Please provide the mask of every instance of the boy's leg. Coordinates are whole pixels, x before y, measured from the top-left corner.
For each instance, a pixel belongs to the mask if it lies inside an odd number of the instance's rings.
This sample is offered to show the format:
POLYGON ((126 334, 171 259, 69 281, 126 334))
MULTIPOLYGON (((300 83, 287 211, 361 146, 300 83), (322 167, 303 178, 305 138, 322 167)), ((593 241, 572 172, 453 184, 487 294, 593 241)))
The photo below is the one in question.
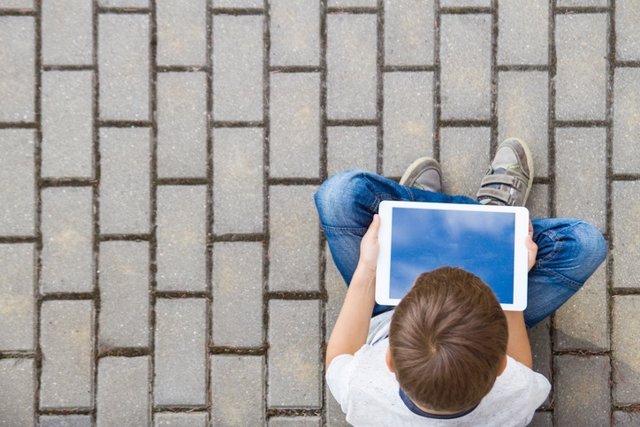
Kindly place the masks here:
MULTIPOLYGON (((321 224, 335 263, 345 282, 349 284, 358 262, 360 250, 360 242, 372 220, 373 216, 378 210, 379 203, 383 200, 399 200, 446 203, 478 203, 472 199, 462 196, 451 196, 401 185, 394 181, 372 173, 363 171, 351 170, 335 175, 324 182, 314 196, 321 224)), ((374 309, 374 315, 391 308, 377 305, 374 309)))
POLYGON ((538 246, 537 263, 528 275, 528 304, 524 314, 527 327, 531 327, 553 313, 577 291, 594 272, 606 257, 606 243, 600 231, 594 225, 575 219, 533 219, 534 234, 533 238, 538 246))
MULTIPOLYGON (((574 294, 586 281, 602 262, 606 254, 606 246, 603 236, 593 225, 574 219, 532 219, 534 231, 533 239, 538 246, 537 263, 528 275, 528 304, 524 314, 526 325, 530 327, 550 315, 574 294)), ((531 188, 533 179, 533 166, 532 157, 526 143, 516 138, 509 138, 499 145, 494 158, 477 194, 477 198, 481 203, 499 205, 524 206, 531 188)))

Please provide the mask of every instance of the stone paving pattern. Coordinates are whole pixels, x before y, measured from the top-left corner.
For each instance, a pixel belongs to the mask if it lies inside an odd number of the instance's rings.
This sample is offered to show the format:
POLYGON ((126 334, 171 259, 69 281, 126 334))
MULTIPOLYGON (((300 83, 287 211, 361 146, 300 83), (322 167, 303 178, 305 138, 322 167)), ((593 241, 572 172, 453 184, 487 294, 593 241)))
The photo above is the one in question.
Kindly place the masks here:
POLYGON ((606 236, 610 251, 606 264, 556 315, 531 331, 536 368, 552 380, 554 391, 535 416, 533 426, 640 426, 640 222, 640 2, 627 0, 193 0, 0 0, 0 426, 294 426, 345 425, 344 417, 323 384, 323 351, 344 294, 344 286, 331 260, 312 203, 312 193, 325 178, 347 167, 363 168, 397 178, 415 157, 429 155, 442 161, 447 192, 473 194, 498 142, 507 136, 522 136, 532 147, 537 173, 529 205, 534 216, 578 216, 594 222, 606 236))

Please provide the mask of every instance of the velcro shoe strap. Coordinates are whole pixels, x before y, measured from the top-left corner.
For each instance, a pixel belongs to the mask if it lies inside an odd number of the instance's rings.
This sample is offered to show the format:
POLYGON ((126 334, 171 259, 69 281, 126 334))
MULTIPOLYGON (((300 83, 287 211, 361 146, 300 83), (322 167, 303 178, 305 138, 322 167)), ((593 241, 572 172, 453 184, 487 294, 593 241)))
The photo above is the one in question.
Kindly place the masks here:
POLYGON ((506 205, 510 205, 513 201, 512 195, 508 192, 503 190, 499 190, 494 188, 480 188, 477 194, 477 199, 479 200, 483 198, 489 197, 505 203, 506 205))
POLYGON ((519 191, 525 191, 528 184, 528 182, 526 182, 521 178, 517 176, 504 174, 495 174, 491 175, 487 175, 482 179, 481 184, 482 187, 492 184, 507 185, 512 187, 519 191))

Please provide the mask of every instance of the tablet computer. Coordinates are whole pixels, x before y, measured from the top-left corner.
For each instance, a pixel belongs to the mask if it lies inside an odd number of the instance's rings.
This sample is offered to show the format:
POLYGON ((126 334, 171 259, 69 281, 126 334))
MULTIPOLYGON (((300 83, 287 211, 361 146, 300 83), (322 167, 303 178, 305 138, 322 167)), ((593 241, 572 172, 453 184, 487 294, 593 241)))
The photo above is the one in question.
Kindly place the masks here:
POLYGON ((528 256, 525 242, 528 234, 529 214, 525 207, 516 207, 394 201, 382 201, 379 208, 380 222, 379 239, 380 248, 377 267, 376 286, 376 302, 385 305, 397 305, 413 285, 416 278, 422 273, 446 266, 462 268, 476 275, 491 287, 504 310, 524 311, 527 304, 527 290, 528 256))

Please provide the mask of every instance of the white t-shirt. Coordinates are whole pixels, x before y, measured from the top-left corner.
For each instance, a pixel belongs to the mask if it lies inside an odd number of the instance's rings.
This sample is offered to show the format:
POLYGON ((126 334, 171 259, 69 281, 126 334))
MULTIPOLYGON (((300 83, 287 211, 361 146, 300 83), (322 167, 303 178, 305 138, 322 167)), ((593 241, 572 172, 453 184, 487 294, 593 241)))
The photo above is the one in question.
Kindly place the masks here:
POLYGON ((392 313, 391 310, 373 318, 370 327, 367 342, 353 355, 340 355, 333 359, 326 373, 326 380, 332 394, 340 405, 349 423, 355 426, 484 426, 526 426, 531 420, 535 411, 545 400, 552 386, 546 378, 508 356, 507 366, 490 391, 473 411, 458 418, 448 419, 429 418, 412 412, 400 397, 399 386, 394 374, 389 371, 384 358, 388 347, 388 330, 392 313))

